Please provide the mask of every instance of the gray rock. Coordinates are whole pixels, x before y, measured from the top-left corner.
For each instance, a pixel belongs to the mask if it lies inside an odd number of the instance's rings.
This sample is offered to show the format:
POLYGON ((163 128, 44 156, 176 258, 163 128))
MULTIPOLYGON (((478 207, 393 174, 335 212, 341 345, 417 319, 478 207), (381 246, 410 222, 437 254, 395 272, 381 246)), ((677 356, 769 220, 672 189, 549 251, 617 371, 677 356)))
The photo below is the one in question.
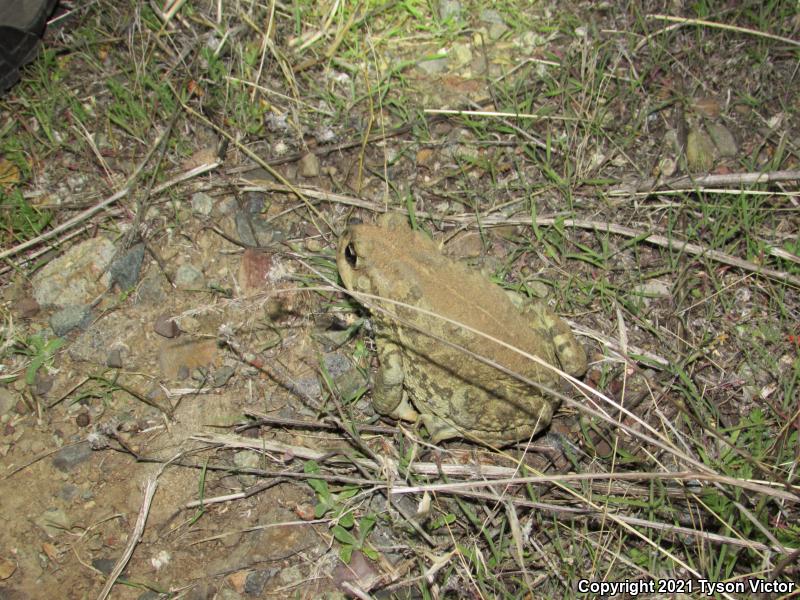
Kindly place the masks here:
POLYGON ((123 365, 122 352, 120 348, 115 348, 110 351, 107 358, 106 363, 108 367, 118 369, 122 368, 123 365))
POLYGON ((170 339, 177 337, 180 333, 180 330, 174 319, 174 318, 169 315, 163 314, 158 316, 154 324, 153 328, 156 333, 161 336, 170 339))
POLYGON ((728 128, 721 124, 712 123, 707 126, 709 134, 715 146, 720 157, 731 158, 735 157, 738 152, 738 146, 733 135, 728 128))
POLYGON ((65 472, 69 472, 82 463, 87 461, 90 457, 92 452, 91 448, 88 442, 82 442, 75 445, 66 446, 58 451, 54 456, 52 460, 53 465, 60 471, 65 472))
POLYGON ((197 192, 192 195, 191 202, 192 209, 195 213, 206 216, 211 214, 213 207, 213 198, 204 192, 197 192))
POLYGON ((480 12, 480 21, 487 24, 503 24, 504 20, 501 14, 497 10, 491 9, 485 9, 480 12))
POLYGON ((235 372, 234 368, 228 365, 224 365, 215 371, 213 375, 213 387, 221 387, 227 384, 235 372))
POLYGON ((138 281, 144 256, 145 249, 144 244, 137 244, 131 247, 127 253, 113 262, 109 269, 111 284, 116 283, 122 291, 126 291, 134 287, 138 281))
POLYGON ((307 153, 301 158, 299 166, 300 166, 300 175, 305 178, 310 178, 318 176, 320 171, 320 165, 319 160, 315 154, 311 153, 307 153))
POLYGON ((178 267, 175 277, 175 283, 177 287, 184 289, 193 289, 195 290, 204 288, 204 278, 202 272, 192 264, 183 264, 178 267))
POLYGON ((273 231, 270 225, 266 223, 262 219, 250 214, 246 214, 242 212, 237 212, 235 219, 237 233, 239 240, 248 245, 254 247, 263 247, 269 245, 273 240, 273 231))
POLYGON ((76 485, 67 483, 63 486, 59 492, 59 497, 65 501, 70 502, 74 500, 78 495, 80 490, 76 485))
POLYGON ((99 237, 87 240, 73 247, 46 265, 34 275, 31 281, 34 298, 40 306, 54 306, 59 307, 89 303, 106 290, 110 282, 110 275, 106 272, 115 252, 114 245, 107 239, 99 237))
POLYGON ((258 570, 250 573, 246 578, 244 588, 245 594, 250 596, 261 597, 267 583, 279 570, 272 568, 270 569, 258 570))
POLYGON ((451 18, 455 21, 460 21, 463 11, 462 3, 458 0, 439 0, 438 5, 438 13, 441 20, 446 20, 451 18))
POLYGON ((109 575, 113 570, 116 564, 115 560, 107 558, 98 558, 92 560, 92 566, 105 575, 109 575))
POLYGON ((67 305, 53 314, 49 320, 51 328, 56 335, 60 337, 77 328, 86 329, 90 326, 92 317, 91 308, 87 305, 67 305))

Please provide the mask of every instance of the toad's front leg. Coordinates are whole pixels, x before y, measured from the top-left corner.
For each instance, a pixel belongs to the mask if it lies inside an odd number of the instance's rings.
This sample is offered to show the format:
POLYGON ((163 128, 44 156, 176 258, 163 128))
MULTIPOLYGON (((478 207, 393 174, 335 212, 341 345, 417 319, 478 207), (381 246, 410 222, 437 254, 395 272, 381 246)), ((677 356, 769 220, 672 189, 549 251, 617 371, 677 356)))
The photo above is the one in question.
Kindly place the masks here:
POLYGON ((379 368, 375 379, 372 403, 377 412, 394 418, 413 422, 417 420, 418 414, 409 401, 403 386, 404 377, 403 362, 403 356, 400 348, 396 343, 378 339, 378 348, 379 368))

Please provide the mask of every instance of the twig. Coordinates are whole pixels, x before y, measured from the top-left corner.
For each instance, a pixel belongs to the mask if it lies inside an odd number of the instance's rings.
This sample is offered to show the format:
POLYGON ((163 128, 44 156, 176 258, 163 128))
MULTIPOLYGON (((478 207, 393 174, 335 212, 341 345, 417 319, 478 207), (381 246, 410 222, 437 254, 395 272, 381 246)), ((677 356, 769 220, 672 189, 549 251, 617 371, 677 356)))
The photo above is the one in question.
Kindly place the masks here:
MULTIPOLYGON (((237 433, 263 424, 270 425, 275 425, 320 430, 337 431, 341 431, 341 426, 336 424, 316 421, 311 421, 271 416, 257 411, 249 410, 244 410, 245 415, 256 418, 256 420, 236 427, 234 430, 237 433)), ((393 435, 398 432, 397 428, 385 426, 367 425, 355 425, 358 431, 366 433, 370 433, 386 435, 393 435)))
POLYGON ((678 24, 678 26, 687 25, 696 25, 741 33, 774 40, 796 46, 800 46, 800 41, 752 29, 710 21, 699 19, 691 19, 667 15, 656 14, 654 15, 647 15, 646 19, 655 20, 662 20, 678 24))
MULTIPOLYGON (((583 220, 577 219, 543 218, 536 218, 537 225, 551 226, 557 223, 566 227, 575 227, 620 235, 632 238, 639 238, 643 241, 657 246, 699 257, 707 257, 717 262, 784 282, 800 287, 800 278, 787 272, 773 269, 694 243, 672 239, 660 234, 641 231, 613 223, 583 220)), ((530 220, 512 220, 506 220, 506 223, 527 224, 530 220)), ((484 220, 483 225, 488 225, 484 220)))
POLYGON ((98 596, 98 600, 105 600, 130 559, 136 546, 139 542, 143 533, 154 495, 157 489, 157 481, 160 475, 168 463, 166 463, 156 474, 147 480, 144 492, 144 497, 134 529, 129 539, 128 544, 123 554, 118 561, 108 578, 103 588, 98 596))
MULTIPOLYGON (((770 551, 784 553, 794 552, 793 548, 780 545, 773 547, 761 542, 722 535, 670 523, 662 523, 615 513, 615 518, 627 524, 662 531, 677 536, 690 536, 715 543, 741 547, 763 552, 770 551)), ((597 514, 595 510, 532 501, 527 499, 514 497, 509 499, 515 506, 532 509, 538 512, 546 512, 557 515, 562 515, 571 520, 578 519, 588 519, 599 524, 604 524, 607 519, 604 514, 597 514)), ((452 492, 462 496, 487 501, 497 501, 496 496, 482 492, 460 490, 452 492)))
POLYGON ((800 170, 782 170, 769 172, 756 172, 721 174, 712 174, 693 177, 684 176, 664 181, 654 178, 626 183, 610 191, 609 196, 623 196, 628 195, 632 192, 648 192, 652 194, 657 194, 667 190, 702 190, 706 187, 711 187, 727 185, 749 185, 796 180, 800 180, 800 170), (666 190, 654 189, 658 185, 663 186, 666 190))
MULTIPOLYGON (((90 223, 84 225, 59 239, 56 243, 48 245, 20 259, 16 262, 7 261, 8 265, 0 269, 0 276, 13 269, 18 269, 27 264, 54 250, 59 245, 63 244, 72 239, 81 235, 94 226, 90 223)), ((115 211, 109 211, 112 216, 117 213, 116 208, 115 211)))
POLYGON ((509 112, 473 110, 449 109, 424 109, 423 114, 443 115, 460 116, 464 115, 469 116, 478 116, 508 118, 519 119, 527 119, 567 121, 578 121, 578 117, 569 117, 557 115, 509 112))

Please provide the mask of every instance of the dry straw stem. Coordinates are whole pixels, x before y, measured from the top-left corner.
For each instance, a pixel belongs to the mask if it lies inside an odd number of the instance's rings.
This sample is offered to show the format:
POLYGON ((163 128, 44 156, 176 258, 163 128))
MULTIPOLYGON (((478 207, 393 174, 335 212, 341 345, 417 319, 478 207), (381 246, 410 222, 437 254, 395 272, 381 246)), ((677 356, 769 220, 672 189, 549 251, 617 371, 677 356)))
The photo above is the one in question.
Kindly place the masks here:
POLYGON ((638 43, 635 49, 638 51, 652 37, 686 25, 694 25, 741 33, 774 40, 796 46, 800 46, 800 41, 752 29, 699 19, 692 19, 666 15, 656 14, 654 15, 647 15, 646 19, 667 21, 677 24, 665 28, 655 32, 646 37, 638 43))
MULTIPOLYGON (((574 219, 537 218, 537 224, 547 226, 558 224, 565 227, 574 227, 619 235, 632 238, 639 238, 643 241, 657 246, 699 257, 707 257, 717 262, 800 287, 800 278, 787 272, 773 269, 694 243, 672 239, 660 234, 644 232, 613 223, 574 219)), ((509 219, 505 221, 510 224, 528 224, 531 220, 509 219)))
POLYGON ((103 588, 98 596, 98 600, 105 600, 130 559, 136 546, 140 541, 146 524, 153 498, 158 486, 157 481, 164 469, 170 463, 165 463, 158 471, 155 475, 150 477, 145 484, 144 497, 134 529, 130 536, 125 550, 110 574, 103 588))
POLYGON ((540 115, 528 113, 517 113, 490 111, 467 110, 449 109, 424 109, 424 114, 445 115, 457 115, 497 117, 507 118, 528 119, 568 121, 579 121, 579 117, 568 117, 556 115, 540 115))
MULTIPOLYGON (((55 250, 59 246, 83 234, 95 226, 90 223, 86 223, 75 230, 61 237, 57 243, 48 243, 41 248, 19 259, 13 263, 7 260, 8 264, 0 269, 0 275, 4 275, 13 269, 19 268, 24 265, 32 262, 44 255, 55 250)), ((119 216, 122 212, 117 209, 107 211, 109 217, 119 216)))
MULTIPOLYGON (((519 498, 505 498, 516 506, 543 511, 572 518, 611 518, 628 526, 640 526, 677 535, 689 535, 717 543, 750 548, 758 551, 788 553, 795 549, 778 544, 769 545, 741 538, 703 532, 699 530, 632 517, 616 513, 612 515, 605 509, 580 496, 566 484, 579 481, 674 481, 685 482, 706 481, 730 485, 790 502, 800 502, 799 497, 765 482, 750 481, 689 471, 658 473, 643 472, 570 474, 515 477, 516 468, 494 466, 414 462, 407 467, 410 472, 424 476, 470 477, 471 481, 417 486, 395 486, 391 482, 378 485, 373 481, 364 481, 363 485, 373 486, 373 491, 383 488, 393 495, 424 492, 452 494, 490 501, 499 501, 498 495, 479 491, 479 488, 542 483, 556 484, 582 504, 588 504, 590 508, 581 508, 537 502, 519 498)), ((355 464, 375 472, 386 472, 386 465, 368 459, 331 456, 327 451, 283 443, 275 440, 257 439, 228 434, 198 433, 192 439, 213 447, 236 448, 291 455, 302 460, 326 460, 329 465, 351 466, 355 464)), ((397 472, 397 461, 387 458, 390 471, 397 472)), ((683 496, 692 495, 685 487, 680 487, 683 496)))
MULTIPOLYGON (((755 172, 720 174, 711 174, 700 176, 684 176, 667 180, 663 180, 656 178, 627 182, 609 192, 609 196, 628 196, 635 192, 646 195, 674 192, 679 190, 710 191, 707 187, 711 188, 724 185, 740 185, 738 186, 772 183, 785 181, 800 180, 800 170, 780 170, 769 172, 755 172), (663 186, 657 190, 655 186, 663 186)), ((733 190, 732 193, 755 193, 741 190, 733 190)), ((775 192, 760 191, 764 194, 772 194, 775 192)))

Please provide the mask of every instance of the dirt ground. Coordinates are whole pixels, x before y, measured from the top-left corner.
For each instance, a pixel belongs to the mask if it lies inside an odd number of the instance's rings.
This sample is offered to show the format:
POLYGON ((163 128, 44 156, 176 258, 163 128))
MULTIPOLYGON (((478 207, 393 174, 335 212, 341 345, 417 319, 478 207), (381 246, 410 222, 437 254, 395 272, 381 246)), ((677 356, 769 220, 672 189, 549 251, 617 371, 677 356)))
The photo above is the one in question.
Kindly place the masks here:
POLYGON ((800 422, 800 147, 800 16, 795 3, 724 3, 713 14, 689 3, 508 2, 490 9, 470 2, 187 2, 60 2, 39 57, 0 102, 2 332, 0 362, 0 598, 329 598, 529 598, 600 597, 580 582, 653 581, 652 591, 613 597, 698 597, 706 580, 714 597, 753 597, 736 586, 777 581, 764 597, 791 597, 800 582, 797 469, 800 422), (582 386, 570 386, 546 435, 501 449, 459 439, 431 445, 424 427, 380 417, 370 403, 376 368, 374 318, 342 289, 335 262, 337 239, 352 218, 370 221, 385 211, 402 213, 442 245, 443 252, 520 294, 542 299, 567 320, 590 358, 582 386))

